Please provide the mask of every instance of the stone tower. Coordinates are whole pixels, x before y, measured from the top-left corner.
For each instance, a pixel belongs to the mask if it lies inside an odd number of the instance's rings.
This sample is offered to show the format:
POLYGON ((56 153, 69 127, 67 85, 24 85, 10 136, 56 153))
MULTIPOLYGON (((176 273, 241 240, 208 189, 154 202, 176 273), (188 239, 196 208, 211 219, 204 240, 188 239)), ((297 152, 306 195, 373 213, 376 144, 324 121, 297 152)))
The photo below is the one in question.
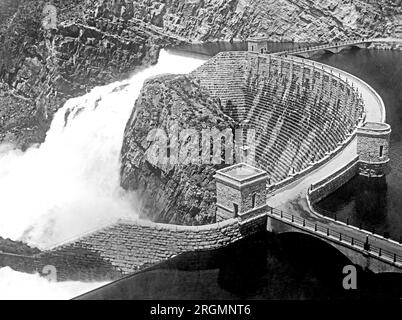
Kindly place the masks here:
POLYGON ((359 158, 359 174, 370 177, 381 177, 389 172, 389 145, 391 128, 387 123, 366 122, 363 126, 359 127, 357 133, 357 151, 359 158))
POLYGON ((268 53, 268 43, 267 39, 263 37, 258 37, 260 38, 251 38, 247 39, 248 47, 248 51, 251 52, 262 54, 263 53, 268 53))
POLYGON ((266 172, 262 170, 249 165, 245 163, 239 163, 221 170, 217 171, 214 177, 216 179, 217 199, 217 203, 216 220, 217 222, 232 218, 240 218, 241 221, 249 220, 258 216, 263 215, 267 212, 267 208, 266 199, 267 195, 266 188, 267 176, 266 172))

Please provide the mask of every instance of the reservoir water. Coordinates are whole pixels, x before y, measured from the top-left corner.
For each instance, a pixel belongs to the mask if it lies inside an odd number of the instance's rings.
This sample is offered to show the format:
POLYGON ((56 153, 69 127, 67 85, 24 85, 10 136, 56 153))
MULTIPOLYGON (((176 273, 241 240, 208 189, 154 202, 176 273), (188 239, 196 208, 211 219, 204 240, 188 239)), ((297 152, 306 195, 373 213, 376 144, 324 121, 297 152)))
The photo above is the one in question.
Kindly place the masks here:
MULTIPOLYGON (((221 250, 203 253, 189 253, 163 263, 158 266, 123 279, 117 283, 84 295, 79 299, 110 298, 120 297, 138 299, 332 299, 390 298, 397 299, 402 298, 402 275, 393 273, 377 274, 358 268, 357 283, 357 290, 344 290, 342 284, 344 267, 352 263, 333 247, 317 239, 301 234, 286 234, 277 236, 269 233, 264 233, 241 241, 221 250)), ((348 71, 362 78, 374 87, 382 96, 387 108, 387 120, 393 128, 391 151, 393 173, 387 178, 370 181, 357 177, 318 205, 330 211, 326 214, 348 217, 357 225, 362 224, 368 229, 375 227, 396 237, 402 225, 399 212, 402 207, 401 192, 402 188, 401 165, 402 154, 401 139, 402 127, 401 106, 402 52, 357 50, 352 50, 336 55, 323 55, 314 59, 348 71)), ((178 54, 206 59, 222 51, 247 49, 244 43, 214 43, 210 44, 179 47, 172 51, 178 54)), ((271 51, 279 51, 292 45, 272 44, 271 51)))
MULTIPOLYGON (((134 74, 126 80, 95 88, 83 96, 68 100, 65 104, 55 115, 45 140, 41 145, 32 147, 23 152, 10 145, 0 144, 0 237, 23 241, 35 246, 45 249, 65 241, 74 239, 82 235, 114 222, 119 218, 132 218, 137 216, 135 195, 124 191, 120 186, 120 152, 123 141, 124 130, 144 81, 150 77, 166 73, 188 73, 202 64, 203 60, 175 55, 162 50, 157 64, 134 74)), ((42 298, 41 293, 48 297, 48 288, 40 277, 16 273, 9 269, 0 269, 0 291, 5 295, 20 292, 23 297, 42 298), (36 285, 44 290, 35 290, 36 285), (23 278, 27 281, 16 281, 23 278)), ((78 293, 89 289, 88 284, 48 284, 52 290, 78 293)), ((69 294, 60 294, 63 298, 69 294)))
POLYGON ((354 226, 360 226, 381 235, 386 235, 400 242, 402 234, 402 51, 358 50, 349 50, 336 55, 324 55, 316 58, 316 60, 339 68, 358 76, 372 86, 380 95, 385 103, 386 111, 386 122, 392 126, 390 153, 390 160, 391 172, 386 178, 376 179, 369 179, 357 176, 348 183, 318 204, 318 208, 323 210, 332 217, 336 214, 338 219, 346 221, 347 217, 354 226))
MULTIPOLYGON (((76 227, 80 220, 85 228, 94 227, 108 218, 105 213, 120 210, 124 216, 132 211, 132 201, 117 187, 118 159, 124 127, 144 78, 164 72, 189 72, 204 60, 220 51, 246 49, 243 43, 219 43, 183 48, 176 48, 169 53, 163 51, 158 64, 125 81, 94 89, 87 95, 73 99, 57 114, 44 144, 22 153, 8 146, 0 147, 0 191, 7 196, 0 206, 0 236, 8 236, 14 239, 23 239, 33 244, 44 245, 72 237, 86 230, 76 227), (21 189, 27 175, 33 175, 31 181, 40 181, 45 189, 41 191, 32 183, 21 189), (63 186, 63 192, 55 193, 55 187, 63 186), (102 201, 102 210, 100 217, 98 201, 102 201), (28 207, 26 199, 33 201, 28 207), (59 184, 67 180, 67 185, 59 184)), ((358 269, 358 290, 345 291, 342 286, 343 267, 351 263, 339 252, 328 244, 303 234, 288 234, 277 236, 266 232, 217 251, 186 254, 122 280, 129 288, 129 297, 155 299, 175 298, 224 299, 306 299, 379 298, 402 298, 402 274, 376 274, 358 269)), ((396 236, 401 224, 397 212, 402 206, 400 197, 402 168, 397 159, 402 159, 401 137, 398 128, 402 119, 399 109, 401 105, 400 88, 402 53, 364 50, 347 52, 332 56, 322 56, 316 59, 339 67, 363 78, 383 96, 387 109, 387 120, 393 128, 391 152, 393 170, 390 176, 371 185, 354 180, 321 203, 323 208, 342 214, 356 217, 356 223, 362 221, 373 226, 373 221, 396 236), (351 190, 346 197, 345 187, 351 190)), ((4 267, 0 272, 0 298, 12 298, 31 291, 33 297, 49 297, 54 291, 59 297, 68 298, 103 284, 69 283, 52 284, 40 277, 17 273, 4 267)), ((104 291, 91 293, 88 297, 119 297, 121 290, 113 285, 104 291)), ((276 52, 294 44, 271 44, 276 52)))
MULTIPOLYGON (((313 57, 314 60, 342 69, 361 78, 373 87, 381 96, 384 101, 386 109, 386 122, 390 124, 392 128, 390 154, 391 173, 385 178, 375 179, 369 179, 361 177, 356 177, 317 205, 317 210, 324 214, 344 221, 348 219, 351 224, 397 240, 402 240, 402 113, 402 51, 378 50, 363 50, 353 49, 344 51, 338 54, 324 54, 313 57)), ((186 55, 211 57, 221 51, 234 50, 247 50, 247 43, 241 42, 232 44, 219 42, 200 45, 186 45, 174 48, 176 52, 186 55)), ((306 44, 282 43, 272 43, 268 46, 271 53, 306 44)))
POLYGON ((160 299, 243 299, 317 299, 321 300, 338 299, 399 299, 402 295, 402 274, 374 274, 357 268, 357 290, 344 290, 342 283, 345 276, 342 271, 345 266, 352 264, 338 250, 326 243, 314 238, 298 233, 285 234, 278 236, 268 233, 263 233, 242 240, 225 248, 214 251, 184 254, 134 275, 124 278, 117 282, 79 297, 79 299, 160 299))

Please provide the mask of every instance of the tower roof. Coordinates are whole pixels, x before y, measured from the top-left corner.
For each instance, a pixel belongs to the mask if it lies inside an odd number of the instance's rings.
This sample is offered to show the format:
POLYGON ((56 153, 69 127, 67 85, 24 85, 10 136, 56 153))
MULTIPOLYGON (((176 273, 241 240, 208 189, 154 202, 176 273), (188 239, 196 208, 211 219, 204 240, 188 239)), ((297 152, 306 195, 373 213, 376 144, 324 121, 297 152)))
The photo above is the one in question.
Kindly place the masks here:
POLYGON ((229 184, 234 187, 238 188, 242 188, 254 183, 259 182, 267 179, 267 174, 264 170, 257 168, 245 163, 240 163, 217 171, 214 177, 219 181, 223 183, 229 184))
POLYGON ((375 122, 365 122, 362 126, 358 128, 358 133, 363 134, 372 134, 377 135, 388 134, 391 132, 391 128, 389 124, 385 123, 375 122))

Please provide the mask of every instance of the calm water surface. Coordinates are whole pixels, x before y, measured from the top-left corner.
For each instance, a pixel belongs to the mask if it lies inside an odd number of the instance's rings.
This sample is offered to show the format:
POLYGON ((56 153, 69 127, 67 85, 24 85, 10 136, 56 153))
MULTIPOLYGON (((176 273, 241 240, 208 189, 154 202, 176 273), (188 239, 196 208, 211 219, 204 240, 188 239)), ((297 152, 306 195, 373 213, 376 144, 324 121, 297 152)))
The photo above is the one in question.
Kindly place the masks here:
MULTIPOLYGON (((384 179, 369 179, 362 177, 356 177, 337 191, 319 203, 317 207, 323 213, 344 221, 348 219, 351 224, 392 238, 399 241, 402 235, 402 80, 402 51, 362 50, 348 50, 337 54, 326 54, 314 57, 314 60, 328 64, 351 73, 361 78, 373 87, 382 97, 386 106, 387 121, 392 127, 390 155, 391 159, 390 164, 393 171, 384 179)), ((247 44, 243 42, 233 43, 220 42, 201 45, 186 45, 177 47, 172 50, 187 55, 208 58, 222 51, 235 50, 247 50, 247 44)), ((307 44, 282 43, 271 43, 268 49, 273 52, 307 44)))
MULTIPOLYGON (((208 59, 217 54, 221 52, 228 51, 247 51, 247 42, 210 42, 212 43, 198 44, 186 44, 178 46, 172 47, 170 49, 172 52, 184 55, 188 55, 194 57, 208 59)), ((307 45, 307 43, 278 42, 268 43, 268 52, 277 52, 298 47, 307 45)))
POLYGON ((379 179, 372 178, 356 177, 347 184, 319 203, 318 207, 330 212, 346 222, 347 217, 357 226, 361 225, 366 229, 372 230, 381 235, 388 235, 398 241, 402 235, 402 51, 352 50, 336 55, 326 55, 316 58, 316 60, 345 70, 363 79, 375 89, 383 98, 386 108, 386 121, 392 126, 390 154, 391 173, 385 178, 379 179))
MULTIPOLYGON (((193 299, 319 299, 398 298, 402 297, 402 274, 376 274, 358 269, 358 290, 344 290, 342 286, 342 270, 344 266, 351 263, 340 252, 324 242, 302 234, 287 234, 279 236, 264 232, 219 250, 202 253, 190 253, 165 262, 158 266, 121 280, 115 284, 88 294, 84 298, 193 299)), ((390 151, 392 172, 386 179, 379 179, 373 182, 358 176, 319 204, 322 209, 330 211, 343 219, 349 218, 354 224, 362 224, 368 228, 376 228, 377 233, 386 232, 396 239, 402 232, 402 82, 402 52, 359 50, 354 50, 335 55, 323 55, 315 60, 338 67, 359 76, 375 88, 383 98, 387 109, 387 122, 392 126, 391 145, 390 151)), ((222 51, 247 49, 246 42, 231 43, 219 42, 202 45, 190 45, 170 49, 184 55, 208 58, 222 51)), ((19 1, 15 0, 0 0, 0 23, 13 12, 19 1)), ((269 51, 278 51, 294 47, 293 43, 271 43, 269 51)))
MULTIPOLYGON (((343 275, 342 268, 352 263, 337 250, 328 244, 312 237, 298 233, 276 235, 267 232, 238 242, 223 249, 201 253, 189 253, 167 261, 156 267, 123 279, 117 283, 85 295, 81 299, 106 298, 167 299, 334 299, 393 298, 398 299, 402 297, 402 274, 375 274, 358 268, 358 290, 344 290, 342 284, 343 275)), ((387 108, 387 121, 393 128, 391 143, 392 172, 387 178, 370 180, 365 178, 357 177, 319 204, 322 208, 330 211, 340 219, 349 218, 351 223, 362 224, 367 228, 376 228, 376 233, 387 232, 394 237, 398 237, 402 224, 401 213, 402 203, 402 88, 400 79, 402 78, 402 52, 354 50, 336 55, 323 55, 315 60, 338 67, 359 76, 373 86, 382 96, 387 108)), ((246 49, 245 43, 219 43, 213 44, 187 46, 173 49, 182 54, 208 58, 221 51, 246 49)), ((278 44, 273 44, 277 50, 284 49, 278 44)))
POLYGON ((219 250, 200 253, 190 253, 182 255, 139 273, 122 279, 117 282, 79 297, 81 299, 220 299, 316 299, 324 300, 335 299, 388 298, 397 299, 402 296, 402 274, 374 274, 357 268, 357 290, 344 290, 342 283, 344 276, 342 272, 344 266, 351 264, 345 256, 328 244, 312 237, 297 233, 276 236, 270 233, 264 232, 219 250))

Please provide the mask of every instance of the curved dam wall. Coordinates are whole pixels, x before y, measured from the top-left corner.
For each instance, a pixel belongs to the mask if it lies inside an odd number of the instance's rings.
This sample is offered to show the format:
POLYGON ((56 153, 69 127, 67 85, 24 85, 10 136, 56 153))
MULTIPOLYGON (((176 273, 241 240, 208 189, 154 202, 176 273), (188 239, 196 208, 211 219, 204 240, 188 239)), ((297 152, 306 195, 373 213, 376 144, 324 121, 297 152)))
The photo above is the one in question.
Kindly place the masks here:
MULTIPOLYGON (((340 151, 347 142, 354 138, 357 126, 361 123, 364 116, 362 99, 352 85, 322 68, 295 59, 242 52, 224 52, 214 57, 190 75, 198 79, 201 85, 215 98, 220 100, 223 111, 237 121, 240 127, 256 130, 256 139, 252 142, 257 156, 253 165, 266 171, 270 177, 270 185, 282 185, 289 182, 290 178, 305 174, 322 165, 324 160, 340 151)), ((0 265, 10 265, 14 261, 20 271, 41 272, 46 265, 55 266, 59 280, 100 280, 120 277, 185 252, 217 249, 260 231, 266 230, 267 217, 263 211, 257 215, 245 220, 238 218, 228 219, 218 223, 201 226, 182 226, 152 223, 140 220, 132 221, 121 221, 37 255, 28 257, 0 253, 0 265)), ((343 171, 354 172, 354 168, 341 168, 338 176, 343 176, 343 171)), ((337 175, 330 181, 337 181, 337 175)))
POLYGON ((322 180, 318 182, 311 185, 308 192, 308 199, 311 204, 315 204, 326 197, 333 192, 345 184, 357 174, 359 170, 359 159, 357 156, 353 161, 340 168, 335 172, 331 174, 322 180))
POLYGON ((143 220, 121 220, 107 227, 34 256, 13 255, 0 252, 0 266, 12 265, 15 270, 31 273, 35 272, 44 273, 44 266, 54 266, 57 271, 57 281, 67 280, 96 281, 107 279, 116 279, 185 252, 211 250, 226 246, 231 243, 266 229, 266 215, 263 214, 243 222, 236 218, 226 220, 218 223, 201 226, 184 226, 155 223, 143 220))
MULTIPOLYGON (((365 113, 364 114, 365 122, 361 124, 356 132, 351 138, 357 138, 356 158, 345 164, 336 171, 317 181, 310 186, 307 195, 307 200, 313 212, 312 205, 318 202, 326 197, 346 183, 357 174, 361 174, 375 177, 377 172, 386 173, 389 171, 388 165, 389 159, 389 143, 391 127, 385 123, 386 117, 386 112, 385 105, 380 95, 367 83, 361 79, 343 70, 320 63, 305 60, 305 62, 311 65, 315 65, 337 74, 345 79, 350 79, 350 81, 359 91, 364 104, 365 113), (383 149, 382 156, 377 152, 382 145, 383 149)), ((386 44, 388 42, 377 42, 386 44)))
POLYGON ((254 144, 256 157, 254 165, 266 171, 271 177, 270 184, 277 184, 291 176, 307 169, 343 144, 355 130, 363 114, 363 104, 359 94, 352 85, 329 72, 296 59, 267 55, 262 55, 246 52, 222 52, 190 74, 200 81, 201 86, 208 90, 213 97, 220 100, 224 112, 239 122, 242 126, 256 131, 256 138, 254 144))

